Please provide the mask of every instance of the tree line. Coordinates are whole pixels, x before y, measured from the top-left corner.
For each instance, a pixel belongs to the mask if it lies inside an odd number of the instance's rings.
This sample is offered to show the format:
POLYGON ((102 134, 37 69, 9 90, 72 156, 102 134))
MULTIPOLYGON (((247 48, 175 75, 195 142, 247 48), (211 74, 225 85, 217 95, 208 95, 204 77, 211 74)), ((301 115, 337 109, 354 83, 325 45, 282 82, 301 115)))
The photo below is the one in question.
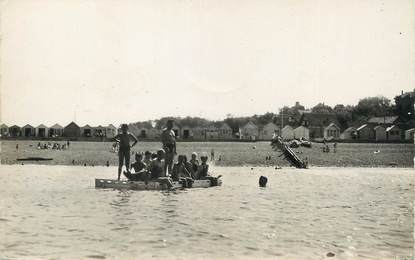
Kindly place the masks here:
MULTIPOLYGON (((395 97, 395 103, 383 96, 377 96, 373 97, 367 97, 359 100, 358 105, 348 105, 338 104, 332 107, 323 103, 319 103, 310 109, 312 113, 320 113, 335 114, 341 128, 345 129, 351 125, 354 121, 364 121, 371 117, 398 116, 406 120, 413 120, 413 115, 408 116, 408 112, 400 108, 403 106, 396 106, 400 101, 400 96, 395 97)), ((156 120, 133 123, 139 127, 154 127, 160 129, 164 127, 168 119, 174 119, 177 126, 187 126, 192 128, 197 127, 206 127, 212 125, 220 127, 225 121, 236 133, 240 127, 251 121, 257 125, 264 125, 270 122, 280 124, 281 117, 281 113, 286 117, 292 118, 294 126, 300 119, 301 113, 307 109, 297 102, 294 107, 284 106, 278 113, 269 112, 259 115, 256 114, 252 116, 235 117, 229 113, 223 121, 213 121, 198 117, 164 117, 156 120)))

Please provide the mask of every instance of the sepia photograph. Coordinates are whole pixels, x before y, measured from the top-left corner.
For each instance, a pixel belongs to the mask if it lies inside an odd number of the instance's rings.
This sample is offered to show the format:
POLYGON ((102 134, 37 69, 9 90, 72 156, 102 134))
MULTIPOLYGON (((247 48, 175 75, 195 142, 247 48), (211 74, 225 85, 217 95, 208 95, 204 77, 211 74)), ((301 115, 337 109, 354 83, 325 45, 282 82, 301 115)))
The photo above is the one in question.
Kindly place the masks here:
POLYGON ((184 259, 280 259, 284 260, 363 259, 415 260, 415 1, 409 0, 0 0, 0 260, 29 259, 184 259))

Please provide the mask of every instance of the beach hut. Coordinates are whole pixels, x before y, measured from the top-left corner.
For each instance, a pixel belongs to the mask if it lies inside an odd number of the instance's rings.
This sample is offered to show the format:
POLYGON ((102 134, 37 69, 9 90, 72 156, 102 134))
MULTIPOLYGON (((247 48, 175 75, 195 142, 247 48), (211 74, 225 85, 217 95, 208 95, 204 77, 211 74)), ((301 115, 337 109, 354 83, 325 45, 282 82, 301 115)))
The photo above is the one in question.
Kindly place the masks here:
POLYGON ((106 129, 107 128, 101 125, 97 125, 99 126, 93 127, 93 136, 96 137, 105 137, 106 129))
POLYGON ((214 126, 215 125, 211 125, 206 128, 205 129, 206 139, 214 140, 218 140, 219 138, 219 129, 214 126))
POLYGON ((338 127, 335 123, 331 123, 325 128, 324 129, 324 138, 329 140, 330 139, 339 139, 340 135, 340 127, 338 127))
POLYGON ((294 132, 294 137, 295 139, 299 139, 304 138, 308 140, 310 138, 309 133, 309 129, 307 127, 303 126, 300 126, 298 127, 293 130, 294 132))
POLYGON ((63 136, 68 137, 74 138, 76 137, 80 137, 81 135, 81 129, 75 122, 71 122, 66 126, 64 127, 63 132, 63 136))
POLYGON ((0 127, 0 136, 8 136, 9 130, 8 126, 4 124, 1 124, 0 127))
POLYGON ((246 140, 257 140, 259 137, 259 128, 253 122, 249 121, 248 123, 244 125, 241 129, 242 138, 246 140))
POLYGON ((192 127, 193 140, 205 140, 206 136, 205 132, 205 128, 198 126, 193 128, 192 127))
POLYGON ((14 125, 10 127, 9 128, 9 135, 12 137, 17 137, 21 136, 21 128, 19 126, 15 125, 14 125))
POLYGON ((35 130, 35 135, 38 137, 48 137, 49 135, 48 136, 49 129, 48 127, 42 124, 41 124, 37 126, 35 130))
POLYGON ((224 140, 229 140, 233 138, 232 129, 225 121, 218 129, 219 133, 219 139, 224 140))
POLYGON ((161 135, 161 131, 160 130, 153 127, 152 128, 148 128, 147 138, 150 139, 160 139, 161 135))
POLYGON ((135 135, 139 138, 145 139, 149 138, 150 129, 146 127, 137 127, 138 135, 135 135))
POLYGON ((358 140, 364 140, 366 141, 375 140, 375 133, 372 127, 368 124, 364 124, 359 127, 358 127, 356 131, 357 131, 357 136, 358 140))
POLYGON ((191 139, 193 136, 192 129, 188 126, 183 126, 181 129, 181 135, 183 139, 191 139))
MULTIPOLYGON (((309 135, 311 139, 315 139, 326 138, 328 133, 326 130, 334 131, 333 134, 337 133, 341 130, 336 131, 336 127, 329 126, 333 123, 337 127, 339 124, 336 114, 332 113, 320 113, 308 112, 302 114, 300 119, 299 124, 308 128, 309 130, 309 135)), ((338 138, 339 136, 341 134, 338 134, 338 138)))
POLYGON ((173 125, 173 129, 172 130, 174 131, 175 135, 177 138, 180 137, 181 137, 180 134, 180 128, 174 121, 173 125))
POLYGON ((401 140, 401 136, 402 130, 396 125, 392 125, 386 129, 386 135, 388 140, 392 141, 396 141, 401 140))
POLYGON ((112 124, 110 124, 106 127, 105 132, 105 136, 108 138, 113 138, 115 137, 117 132, 117 128, 112 124))
POLYGON ((270 122, 268 123, 262 127, 261 132, 261 139, 264 140, 272 140, 273 136, 276 135, 280 135, 280 128, 272 122, 270 122))
POLYGON ((375 127, 374 128, 375 136, 375 140, 378 141, 382 141, 386 140, 386 131, 385 127, 384 127, 380 125, 379 125, 375 127))
POLYGON ((54 125, 50 127, 48 133, 49 137, 55 137, 62 136, 63 134, 63 128, 62 126, 58 124, 54 124, 54 125))
POLYGON ((281 131, 281 136, 283 140, 290 140, 294 139, 294 132, 293 128, 289 125, 286 125, 281 131))
POLYGON ((29 124, 28 124, 22 127, 22 133, 24 137, 30 137, 35 136, 35 128, 29 124))
POLYGON ((85 126, 81 127, 81 135, 84 137, 92 137, 93 129, 90 125, 86 124, 85 126))
POLYGON ((414 141, 414 138, 415 128, 412 128, 405 131, 405 140, 410 140, 414 141))
POLYGON ((357 129, 354 127, 349 127, 340 134, 340 139, 343 140, 355 140, 357 137, 357 129))
MULTIPOLYGON (((134 135, 134 136, 138 137, 140 134, 140 129, 134 124, 128 124, 128 131, 134 135)), ((121 129, 121 125, 120 125, 117 132, 119 133, 117 134, 121 134, 122 133, 121 129)))

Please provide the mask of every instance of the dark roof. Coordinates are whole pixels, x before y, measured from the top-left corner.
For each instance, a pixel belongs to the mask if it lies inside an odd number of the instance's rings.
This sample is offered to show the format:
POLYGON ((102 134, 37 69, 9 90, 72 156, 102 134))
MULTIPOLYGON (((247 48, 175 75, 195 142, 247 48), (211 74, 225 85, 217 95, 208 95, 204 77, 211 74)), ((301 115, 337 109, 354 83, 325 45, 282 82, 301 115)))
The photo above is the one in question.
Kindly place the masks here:
POLYGON ((338 126, 340 125, 335 114, 333 113, 303 113, 303 114, 300 120, 300 125, 304 125, 305 121, 308 121, 308 126, 322 126, 326 127, 332 123, 336 124, 338 126))
POLYGON ((65 125, 65 128, 72 127, 81 128, 74 122, 69 123, 66 127, 65 125))
POLYGON ((397 121, 398 117, 399 116, 386 116, 384 117, 373 117, 368 120, 368 123, 381 124, 393 124, 397 121))

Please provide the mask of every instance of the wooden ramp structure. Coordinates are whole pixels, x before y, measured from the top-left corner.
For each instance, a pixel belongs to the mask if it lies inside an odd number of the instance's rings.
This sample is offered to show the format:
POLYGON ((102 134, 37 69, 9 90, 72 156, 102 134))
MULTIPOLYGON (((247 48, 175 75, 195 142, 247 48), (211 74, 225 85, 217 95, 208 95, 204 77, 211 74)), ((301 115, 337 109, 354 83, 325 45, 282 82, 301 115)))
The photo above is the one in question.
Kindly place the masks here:
POLYGON ((291 163, 291 165, 297 168, 303 168, 303 169, 307 168, 308 164, 306 161, 301 160, 293 150, 284 142, 280 136, 276 136, 271 142, 271 147, 276 151, 282 151, 282 153, 279 157, 283 156, 284 159, 291 163))

